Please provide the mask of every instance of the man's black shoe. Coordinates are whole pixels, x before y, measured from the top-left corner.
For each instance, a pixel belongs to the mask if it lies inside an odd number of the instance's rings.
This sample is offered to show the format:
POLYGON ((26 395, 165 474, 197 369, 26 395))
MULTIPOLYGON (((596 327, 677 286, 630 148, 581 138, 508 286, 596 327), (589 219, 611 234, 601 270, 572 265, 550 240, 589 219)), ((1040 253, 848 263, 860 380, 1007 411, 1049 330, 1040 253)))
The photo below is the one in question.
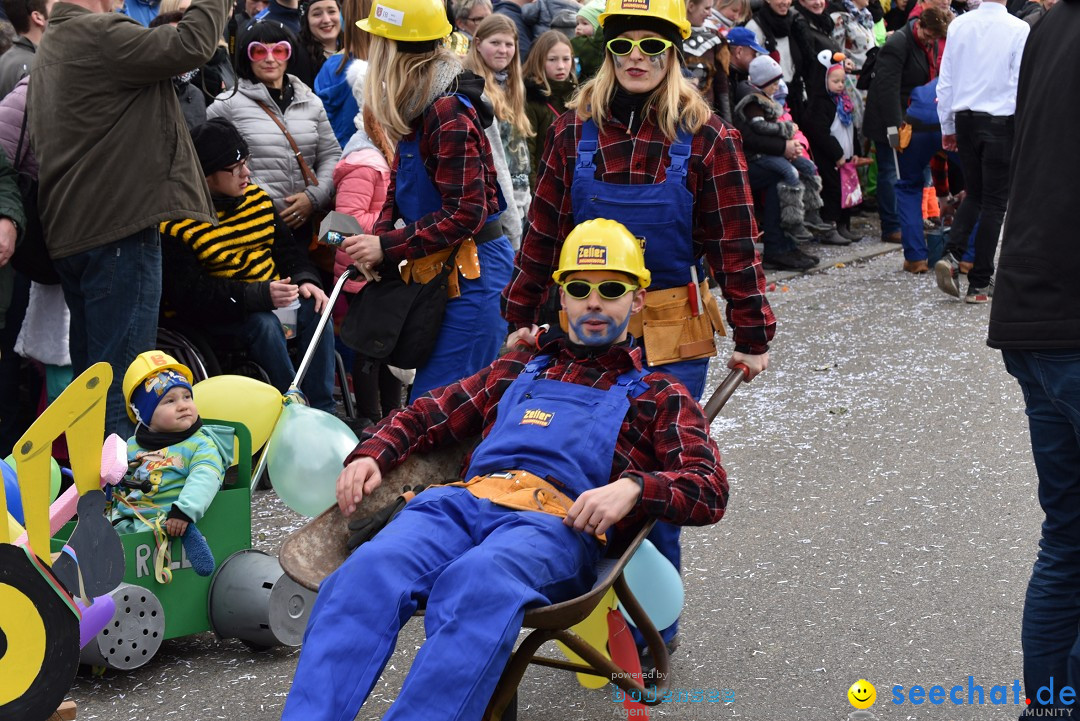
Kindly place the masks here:
POLYGON ((770 256, 766 255, 763 259, 763 267, 767 269, 800 271, 812 268, 817 264, 817 260, 813 259, 806 254, 795 249, 789 251, 775 254, 770 256))

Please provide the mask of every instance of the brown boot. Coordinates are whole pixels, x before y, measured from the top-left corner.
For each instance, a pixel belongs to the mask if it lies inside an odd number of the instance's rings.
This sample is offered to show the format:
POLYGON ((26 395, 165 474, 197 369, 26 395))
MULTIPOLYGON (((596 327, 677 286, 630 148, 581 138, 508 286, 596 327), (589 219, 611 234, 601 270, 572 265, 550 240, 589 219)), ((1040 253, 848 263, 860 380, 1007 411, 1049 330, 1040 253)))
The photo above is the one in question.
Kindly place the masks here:
POLYGON ((968 274, 971 270, 973 266, 972 262, 959 261, 959 272, 962 274, 968 274))
POLYGON ((903 264, 903 270, 913 274, 919 274, 928 272, 929 270, 928 262, 924 260, 911 261, 905 260, 903 264))
POLYGON ((900 244, 902 241, 901 231, 894 231, 887 233, 883 233, 881 237, 881 241, 885 243, 891 243, 900 244))

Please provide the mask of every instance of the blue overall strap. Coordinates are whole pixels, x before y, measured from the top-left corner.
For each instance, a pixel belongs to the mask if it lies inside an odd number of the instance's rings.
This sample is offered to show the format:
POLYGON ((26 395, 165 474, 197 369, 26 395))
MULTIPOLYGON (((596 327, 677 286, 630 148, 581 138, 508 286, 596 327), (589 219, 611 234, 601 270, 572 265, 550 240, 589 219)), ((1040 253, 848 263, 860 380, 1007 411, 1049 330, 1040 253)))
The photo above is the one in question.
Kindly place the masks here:
POLYGON ((577 158, 575 166, 575 175, 587 173, 587 177, 592 178, 595 171, 594 156, 598 149, 598 129, 591 119, 587 119, 581 125, 581 137, 577 146, 577 158))
POLYGON ((644 381, 644 377, 652 371, 644 367, 640 369, 636 368, 620 375, 616 381, 615 386, 625 388, 626 395, 630 398, 635 398, 645 392, 649 388, 649 384, 644 381))
POLYGON ((679 128, 676 140, 669 148, 670 163, 666 170, 666 182, 673 182, 684 183, 687 173, 688 162, 691 152, 692 136, 683 128, 679 128))
POLYGON ((518 379, 532 380, 550 365, 554 358, 552 354, 541 354, 533 357, 526 363, 525 367, 518 376, 518 379))

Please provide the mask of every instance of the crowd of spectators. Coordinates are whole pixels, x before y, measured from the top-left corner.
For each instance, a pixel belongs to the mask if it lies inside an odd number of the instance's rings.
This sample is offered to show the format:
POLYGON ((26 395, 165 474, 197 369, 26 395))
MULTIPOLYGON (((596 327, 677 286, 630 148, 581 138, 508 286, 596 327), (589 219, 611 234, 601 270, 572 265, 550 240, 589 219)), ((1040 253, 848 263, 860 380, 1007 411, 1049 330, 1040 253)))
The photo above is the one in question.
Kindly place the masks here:
MULTIPOLYGON (((310 316, 351 259, 311 242, 324 212, 349 212, 370 233, 386 198, 397 145, 364 104, 370 37, 354 23, 372 12, 370 0, 2 0, 8 50, 0 55, 0 181, 0 264, 0 389, 0 452, 7 452, 37 408, 56 395, 69 377, 100 360, 124 369, 137 353, 155 347, 158 325, 194 317, 215 336, 258 346, 246 317, 301 300, 310 316), (234 216, 250 194, 241 187, 230 202, 212 191, 215 173, 249 181, 270 202, 267 235, 293 244, 287 260, 235 277, 236 293, 205 279, 222 278, 235 247, 199 248, 200 233, 234 216), (200 164, 191 135, 208 122, 226 121, 242 138, 247 154, 212 169, 200 164), (39 216, 52 275, 46 278, 9 259, 39 216), (5 204, 20 192, 33 213, 5 204), (192 299, 200 286, 215 292, 192 299)), ((1018 67, 1026 31, 1044 18, 1055 0, 953 0, 686 0, 686 19, 692 31, 681 47, 682 73, 693 80, 714 113, 741 133, 765 269, 806 270, 819 263, 813 243, 846 244, 864 239, 851 220, 858 213, 877 212, 883 242, 904 244, 904 270, 916 274, 935 269, 942 289, 959 296, 958 275, 977 267, 966 300, 981 303, 992 295, 993 253, 1008 191, 1007 162, 1018 67), (1008 51, 953 37, 954 26, 985 26, 1011 44, 1008 51), (937 268, 927 236, 944 233, 947 269, 937 268), (984 56, 993 56, 1004 82, 982 85, 984 56), (938 96, 947 97, 949 118, 936 118, 938 96), (959 205, 951 238, 944 215, 959 205)), ((596 73, 607 53, 601 19, 605 0, 447 0, 447 17, 455 29, 443 44, 483 82, 495 116, 485 131, 503 200, 502 227, 515 249, 521 245, 552 127, 583 83, 596 73)), ((401 401, 400 383, 386 367, 357 361, 351 376, 365 420, 376 421, 401 401)), ((107 430, 131 435, 117 388, 109 396, 107 430)), ((272 381, 285 386, 292 370, 274 347, 272 381)), ((329 408, 325 368, 315 394, 329 408)), ((348 298, 363 286, 350 282, 348 298)))

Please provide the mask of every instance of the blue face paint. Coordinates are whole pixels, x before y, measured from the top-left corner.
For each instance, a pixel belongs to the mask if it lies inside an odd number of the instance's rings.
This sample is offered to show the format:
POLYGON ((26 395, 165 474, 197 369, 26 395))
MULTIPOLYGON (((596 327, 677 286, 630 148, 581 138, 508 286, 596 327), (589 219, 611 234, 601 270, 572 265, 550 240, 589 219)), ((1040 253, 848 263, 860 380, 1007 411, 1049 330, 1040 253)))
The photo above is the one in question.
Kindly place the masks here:
POLYGON ((621 323, 616 323, 615 319, 610 316, 599 313, 586 313, 575 321, 570 321, 569 325, 582 345, 591 346, 600 346, 609 345, 616 342, 627 328, 630 315, 629 311, 621 323), (592 321, 603 321, 606 325, 604 330, 596 331, 585 328, 585 323, 592 321))

